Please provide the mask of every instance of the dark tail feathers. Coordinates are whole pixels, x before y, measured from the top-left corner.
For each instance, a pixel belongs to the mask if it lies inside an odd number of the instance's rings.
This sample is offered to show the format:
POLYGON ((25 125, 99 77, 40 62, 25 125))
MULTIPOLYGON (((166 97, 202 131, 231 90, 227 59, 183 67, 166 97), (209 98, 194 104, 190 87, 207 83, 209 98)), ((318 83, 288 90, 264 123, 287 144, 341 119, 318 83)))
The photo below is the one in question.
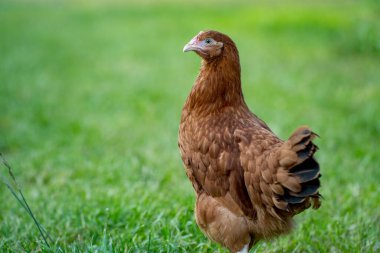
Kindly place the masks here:
POLYGON ((318 162, 313 157, 314 153, 319 149, 312 141, 318 135, 312 132, 309 127, 304 126, 297 129, 287 141, 283 145, 280 157, 280 164, 287 173, 288 177, 292 179, 288 181, 296 182, 296 184, 292 185, 283 184, 285 187, 284 195, 278 197, 288 203, 288 208, 298 213, 310 206, 310 200, 312 200, 313 208, 317 208, 321 205, 319 200, 320 196, 318 192, 320 185, 320 168, 318 162))

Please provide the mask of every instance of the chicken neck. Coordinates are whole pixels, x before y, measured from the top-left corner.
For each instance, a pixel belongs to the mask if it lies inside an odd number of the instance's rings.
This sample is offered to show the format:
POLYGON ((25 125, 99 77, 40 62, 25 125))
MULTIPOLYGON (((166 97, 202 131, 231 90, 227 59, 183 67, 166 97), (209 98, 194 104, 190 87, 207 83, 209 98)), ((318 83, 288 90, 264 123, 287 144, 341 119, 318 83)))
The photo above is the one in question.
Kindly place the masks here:
POLYGON ((242 106, 246 107, 243 96, 241 86, 241 73, 238 53, 232 50, 232 51, 225 54, 221 57, 210 60, 202 60, 202 65, 194 86, 188 98, 186 105, 190 110, 198 114, 202 115, 220 111, 227 106, 237 107, 242 106))

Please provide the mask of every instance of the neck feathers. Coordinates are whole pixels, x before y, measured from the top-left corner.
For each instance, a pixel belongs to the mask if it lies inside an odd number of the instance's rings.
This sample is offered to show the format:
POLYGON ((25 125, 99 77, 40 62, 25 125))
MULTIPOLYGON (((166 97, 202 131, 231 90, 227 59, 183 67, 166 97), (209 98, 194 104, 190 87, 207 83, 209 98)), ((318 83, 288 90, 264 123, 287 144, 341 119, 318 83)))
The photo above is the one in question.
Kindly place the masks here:
POLYGON ((211 60, 203 60, 201 69, 194 86, 188 98, 187 105, 190 110, 196 110, 200 113, 209 113, 213 111, 217 111, 227 106, 236 106, 244 104, 244 101, 241 86, 241 74, 238 51, 235 46, 231 48, 225 48, 222 56, 216 58, 211 60))

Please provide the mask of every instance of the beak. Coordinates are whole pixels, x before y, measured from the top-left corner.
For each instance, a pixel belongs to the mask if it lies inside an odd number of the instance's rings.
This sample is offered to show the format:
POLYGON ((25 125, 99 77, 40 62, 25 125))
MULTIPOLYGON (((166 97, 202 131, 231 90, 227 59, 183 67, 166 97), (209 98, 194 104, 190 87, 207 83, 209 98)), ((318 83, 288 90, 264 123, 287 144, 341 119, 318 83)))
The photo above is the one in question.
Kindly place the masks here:
POLYGON ((199 51, 201 49, 199 45, 198 46, 197 42, 198 44, 197 37, 194 37, 191 41, 184 46, 183 51, 184 52, 195 51, 199 51))
POLYGON ((200 49, 196 46, 196 45, 188 43, 188 45, 187 43, 183 49, 183 52, 196 51, 200 49))

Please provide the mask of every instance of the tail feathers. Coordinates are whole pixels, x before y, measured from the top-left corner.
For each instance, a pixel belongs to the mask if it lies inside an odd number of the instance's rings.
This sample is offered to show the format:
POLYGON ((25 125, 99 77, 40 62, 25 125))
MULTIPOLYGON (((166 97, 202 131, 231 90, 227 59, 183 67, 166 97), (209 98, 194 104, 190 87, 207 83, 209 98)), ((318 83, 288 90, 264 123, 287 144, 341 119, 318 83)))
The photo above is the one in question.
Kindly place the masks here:
POLYGON ((288 194, 286 194, 285 196, 284 194, 283 200, 284 200, 289 204, 297 204, 301 203, 305 201, 305 197, 300 197, 292 196, 288 194))
POLYGON ((277 179, 284 189, 283 194, 277 196, 277 202, 280 203, 278 207, 283 210, 299 212, 309 207, 310 207, 310 198, 314 201, 313 207, 320 205, 319 198, 320 196, 318 192, 320 185, 319 177, 321 176, 318 162, 312 157, 318 148, 312 141, 317 135, 311 131, 309 127, 304 126, 297 129, 288 140, 284 143, 280 149, 279 163, 281 167, 277 170, 277 179))
POLYGON ((299 197, 306 197, 311 196, 317 194, 320 186, 320 182, 318 178, 314 180, 303 184, 302 185, 302 189, 301 191, 297 193, 293 192, 290 191, 289 194, 290 196, 299 197))
POLYGON ((319 177, 319 174, 320 170, 319 165, 314 158, 310 158, 288 170, 290 171, 288 172, 295 176, 300 180, 300 183, 304 183, 315 179, 319 177))

